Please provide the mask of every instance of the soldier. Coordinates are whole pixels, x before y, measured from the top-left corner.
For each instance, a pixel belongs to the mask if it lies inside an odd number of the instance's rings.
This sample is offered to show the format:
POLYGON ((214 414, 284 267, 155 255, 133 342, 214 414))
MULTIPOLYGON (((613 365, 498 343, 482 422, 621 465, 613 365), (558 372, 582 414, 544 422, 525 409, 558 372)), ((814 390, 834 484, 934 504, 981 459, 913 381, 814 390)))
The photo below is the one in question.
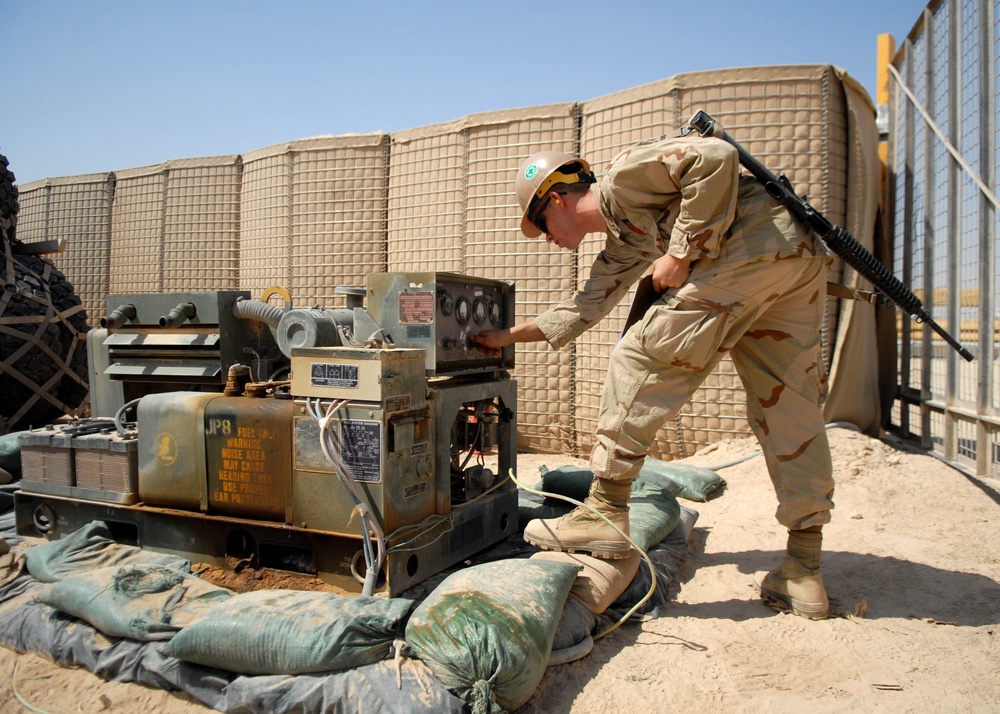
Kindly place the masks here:
POLYGON ((518 170, 514 188, 522 211, 521 230, 528 238, 542 236, 562 249, 576 250, 588 233, 605 233, 606 241, 582 290, 536 317, 507 329, 482 332, 472 339, 489 351, 516 342, 544 341, 559 349, 604 317, 651 266, 652 286, 662 295, 614 347, 600 403, 596 439, 591 459, 594 480, 585 504, 561 518, 530 521, 523 535, 527 541, 543 549, 588 552, 598 558, 626 557, 630 544, 591 509, 605 516, 621 531, 628 533, 628 499, 631 485, 660 426, 678 412, 726 353, 730 354, 746 391, 749 423, 761 445, 778 500, 776 518, 788 531, 787 552, 779 568, 754 577, 754 584, 767 604, 815 620, 828 616, 828 601, 819 568, 823 525, 829 522, 833 496, 832 462, 820 405, 826 379, 820 351, 828 257, 821 242, 769 195, 754 177, 740 175, 737 150, 725 141, 686 130, 637 144, 617 155, 598 184, 587 161, 562 152, 542 151, 527 158, 518 170))

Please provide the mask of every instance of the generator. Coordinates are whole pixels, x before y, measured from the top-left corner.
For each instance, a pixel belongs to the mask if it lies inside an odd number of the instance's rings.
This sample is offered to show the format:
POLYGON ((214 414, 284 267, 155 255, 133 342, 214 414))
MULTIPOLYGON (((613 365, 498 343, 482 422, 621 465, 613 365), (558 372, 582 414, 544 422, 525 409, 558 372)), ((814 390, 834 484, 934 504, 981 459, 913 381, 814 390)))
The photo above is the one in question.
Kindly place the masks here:
POLYGON ((514 365, 513 347, 489 354, 469 340, 479 330, 512 326, 515 288, 505 282, 445 272, 371 274, 364 289, 347 289, 348 308, 293 308, 286 291, 283 307, 232 293, 108 298, 109 315, 88 339, 99 376, 94 401, 113 413, 30 431, 21 436, 23 471, 21 489, 14 497, 18 534, 58 539, 97 519, 105 522, 117 541, 227 568, 253 566, 315 575, 349 592, 385 592, 392 596, 506 538, 517 526, 517 489, 506 475, 516 467, 516 384, 508 372, 514 365), (173 304, 177 319, 146 321, 139 315, 160 313, 173 304), (216 319, 207 327, 194 321, 184 303, 216 319), (143 371, 156 376, 147 384, 138 377, 143 371), (487 456, 495 457, 496 473, 485 464, 487 456), (258 379, 263 364, 272 378, 258 379))

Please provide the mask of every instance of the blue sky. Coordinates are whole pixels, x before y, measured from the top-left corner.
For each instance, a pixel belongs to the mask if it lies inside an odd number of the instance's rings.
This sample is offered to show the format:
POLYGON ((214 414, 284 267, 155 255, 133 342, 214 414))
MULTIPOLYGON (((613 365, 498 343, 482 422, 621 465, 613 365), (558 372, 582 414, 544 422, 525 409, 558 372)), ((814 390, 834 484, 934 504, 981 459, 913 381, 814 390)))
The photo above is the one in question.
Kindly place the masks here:
POLYGON ((271 144, 315 135, 402 130, 482 112, 541 104, 586 100, 684 72, 753 65, 825 63, 842 66, 875 96, 876 36, 888 31, 901 43, 918 19, 926 0, 716 0, 709 2, 662 0, 438 2, 201 0, 0 0, 0 39, 5 67, 0 73, 0 146, 20 184, 42 178, 125 169, 173 159, 242 153, 271 144))

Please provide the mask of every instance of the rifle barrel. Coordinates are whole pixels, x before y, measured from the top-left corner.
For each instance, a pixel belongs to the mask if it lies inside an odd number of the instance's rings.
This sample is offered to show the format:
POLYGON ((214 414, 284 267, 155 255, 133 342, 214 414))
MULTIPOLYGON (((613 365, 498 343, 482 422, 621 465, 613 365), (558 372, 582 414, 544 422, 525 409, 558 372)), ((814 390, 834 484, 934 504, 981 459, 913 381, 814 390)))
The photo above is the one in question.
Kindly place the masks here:
POLYGON ((967 361, 973 361, 975 356, 938 324, 924 308, 919 298, 846 230, 832 223, 822 214, 817 211, 804 199, 795 193, 786 177, 778 177, 748 152, 703 111, 699 111, 691 121, 691 126, 703 136, 713 136, 729 143, 737 150, 740 163, 764 185, 766 191, 817 234, 831 250, 891 299, 897 306, 920 322, 925 323, 938 334, 967 361))

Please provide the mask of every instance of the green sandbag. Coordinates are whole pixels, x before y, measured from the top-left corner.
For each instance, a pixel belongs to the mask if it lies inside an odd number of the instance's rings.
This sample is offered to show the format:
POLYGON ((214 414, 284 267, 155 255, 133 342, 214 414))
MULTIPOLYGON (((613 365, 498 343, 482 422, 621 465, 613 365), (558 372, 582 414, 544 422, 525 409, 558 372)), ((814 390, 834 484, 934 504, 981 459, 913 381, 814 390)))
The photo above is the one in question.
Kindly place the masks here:
POLYGON ((531 520, 539 518, 545 519, 550 518, 556 518, 566 513, 574 507, 567 502, 555 499, 548 499, 523 491, 518 491, 518 528, 519 532, 523 531, 527 524, 531 520))
POLYGON ((38 601, 86 621, 105 634, 144 641, 169 639, 184 626, 194 621, 207 609, 232 596, 230 591, 206 582, 196 576, 168 567, 140 564, 97 569, 72 575, 45 587, 38 596, 38 601))
MULTIPOLYGON (((716 472, 707 468, 674 462, 667 462, 647 456, 636 480, 651 479, 663 487, 667 488, 677 497, 698 502, 705 502, 712 494, 725 485, 724 479, 716 472)), ((590 468, 565 465, 551 470, 541 466, 542 479, 541 490, 573 498, 582 501, 588 494, 593 477, 593 472, 590 468)))
MULTIPOLYGON (((677 487, 672 481, 654 471, 640 476, 631 486, 629 504, 629 524, 631 537, 643 550, 647 550, 663 540, 676 527, 680 514, 680 506, 672 491, 677 487)), ((573 508, 572 504, 556 499, 549 498, 542 500, 530 494, 521 494, 519 498, 519 524, 522 530, 528 521, 535 518, 552 518, 560 516, 573 508)), ((571 489, 585 480, 588 485, 592 479, 591 471, 571 467, 564 467, 544 474, 543 478, 560 471, 556 477, 556 482, 571 489)))
POLYGON ((20 444, 18 438, 20 434, 25 432, 13 432, 0 436, 0 467, 10 473, 15 479, 20 478, 22 469, 20 444))
POLYGON ((516 710, 533 695, 544 674, 562 612, 579 568, 570 563, 539 560, 510 559, 476 565, 451 574, 416 608, 406 627, 406 643, 425 662, 446 687, 469 704, 475 714, 516 710))
POLYGON ((146 551, 134 546, 121 545, 114 541, 106 524, 101 521, 94 521, 62 539, 48 542, 28 549, 25 554, 27 571, 41 582, 54 582, 68 576, 98 568, 135 564, 156 565, 172 568, 190 573, 190 562, 182 557, 146 551))
POLYGON ((582 467, 565 465, 554 469, 549 469, 545 466, 541 466, 539 470, 542 476, 541 484, 539 490, 572 498, 582 502, 588 495, 593 478, 593 471, 588 467, 582 467))
POLYGON ((671 490, 677 497, 697 502, 706 502, 710 496, 725 485, 724 479, 716 472, 707 468, 686 464, 662 461, 647 457, 636 482, 651 482, 671 490))
POLYGON ((413 605, 413 601, 401 598, 388 599, 365 596, 348 597, 326 592, 275 590, 260 590, 236 595, 204 612, 199 620, 181 630, 162 649, 163 654, 185 661, 245 674, 296 674, 343 670, 381 661, 391 654, 393 641, 402 635, 405 619, 413 605))
POLYGON ((670 534, 677 525, 680 515, 680 506, 676 498, 667 487, 650 477, 644 479, 640 476, 631 486, 629 505, 629 520, 630 536, 642 550, 647 550, 659 543, 670 534))

